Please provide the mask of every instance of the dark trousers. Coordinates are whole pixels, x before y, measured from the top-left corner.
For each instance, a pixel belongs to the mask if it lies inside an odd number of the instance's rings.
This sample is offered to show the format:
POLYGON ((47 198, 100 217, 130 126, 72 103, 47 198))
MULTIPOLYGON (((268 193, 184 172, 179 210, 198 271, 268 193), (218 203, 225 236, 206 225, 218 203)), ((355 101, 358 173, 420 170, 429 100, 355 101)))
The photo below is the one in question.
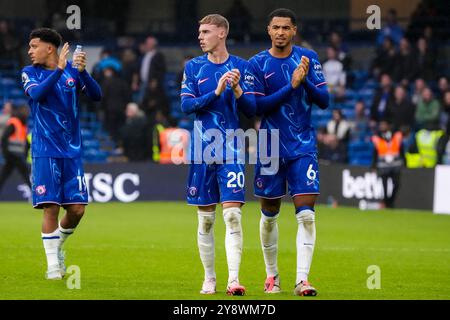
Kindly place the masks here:
POLYGON ((5 182, 15 169, 16 167, 25 182, 31 189, 30 176, 30 169, 24 158, 9 154, 5 154, 5 160, 6 162, 3 167, 0 173, 0 192, 5 182))
POLYGON ((384 193, 384 203, 387 208, 393 208, 394 206, 395 201, 400 185, 400 169, 396 168, 392 169, 385 169, 379 170, 378 175, 381 177, 383 185, 384 193), (393 186, 392 194, 388 195, 388 182, 389 178, 392 180, 393 186))

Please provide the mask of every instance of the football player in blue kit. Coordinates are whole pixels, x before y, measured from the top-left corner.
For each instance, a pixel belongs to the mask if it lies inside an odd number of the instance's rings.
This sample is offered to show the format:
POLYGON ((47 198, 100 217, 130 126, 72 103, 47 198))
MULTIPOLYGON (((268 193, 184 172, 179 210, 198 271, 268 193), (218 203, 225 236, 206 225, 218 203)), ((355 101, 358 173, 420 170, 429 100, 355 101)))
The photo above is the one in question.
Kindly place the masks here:
POLYGON ((69 52, 69 44, 65 42, 58 56, 58 48, 62 43, 62 38, 54 29, 40 28, 31 32, 28 53, 33 64, 23 68, 21 76, 24 90, 29 99, 33 123, 31 153, 32 151, 32 195, 34 208, 43 209, 42 239, 47 259, 48 268, 46 274, 47 279, 57 280, 62 279, 65 273, 64 256, 62 249, 64 242, 74 231, 85 211, 85 207, 88 203, 88 196, 81 157, 81 135, 79 119, 79 93, 83 92, 94 101, 99 101, 101 97, 101 90, 98 84, 86 71, 86 55, 83 51, 75 56, 73 63, 67 61, 67 56, 69 52), (65 215, 58 221, 59 212, 61 205, 66 211, 65 215))
POLYGON ((186 63, 181 92, 181 106, 184 113, 195 114, 194 128, 191 143, 190 171, 187 186, 187 203, 198 207, 198 247, 205 274, 201 294, 216 294, 215 252, 214 247, 214 228, 216 204, 221 203, 223 207, 223 215, 226 227, 225 243, 229 275, 226 292, 230 295, 245 295, 245 287, 239 283, 239 269, 241 260, 243 239, 241 223, 241 207, 244 203, 244 163, 238 160, 243 150, 231 144, 226 143, 227 137, 240 127, 238 113, 240 109, 248 118, 254 115, 256 107, 253 89, 253 78, 249 63, 245 60, 229 54, 226 47, 226 40, 229 28, 228 21, 222 15, 212 14, 199 21, 199 40, 201 49, 205 54, 186 63), (210 144, 215 139, 222 139, 218 149, 211 152, 212 156, 206 155, 210 144))
POLYGON ((297 249, 297 273, 294 294, 304 296, 315 296, 318 291, 307 281, 311 264, 315 242, 315 212, 314 207, 319 191, 319 173, 315 132, 311 124, 311 111, 314 104, 323 109, 328 107, 329 99, 326 83, 318 57, 314 51, 293 45, 293 39, 297 31, 295 14, 289 9, 277 9, 268 16, 268 33, 272 42, 271 48, 261 52, 250 59, 255 75, 254 83, 256 95, 257 114, 262 116, 260 129, 266 129, 268 135, 274 134, 274 129, 278 129, 279 141, 279 166, 276 171, 267 172, 260 152, 255 171, 254 187, 256 196, 260 198, 261 206, 260 237, 267 274, 264 289, 268 294, 280 292, 280 280, 277 263, 278 237, 277 219, 280 209, 281 199, 286 193, 286 184, 293 200, 298 228, 296 243, 297 249))

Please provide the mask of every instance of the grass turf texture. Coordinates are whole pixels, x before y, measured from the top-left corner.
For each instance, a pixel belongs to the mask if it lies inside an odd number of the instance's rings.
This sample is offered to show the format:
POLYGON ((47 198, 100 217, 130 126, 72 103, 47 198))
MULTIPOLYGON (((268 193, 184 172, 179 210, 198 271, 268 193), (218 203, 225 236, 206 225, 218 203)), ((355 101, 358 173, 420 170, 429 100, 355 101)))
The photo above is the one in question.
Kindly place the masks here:
POLYGON ((224 223, 219 209, 215 226, 218 293, 212 296, 199 295, 203 276, 203 269, 199 258, 196 241, 197 219, 195 209, 181 202, 145 202, 128 204, 113 203, 88 205, 85 217, 73 236, 66 243, 66 265, 78 265, 81 270, 81 289, 68 290, 65 281, 49 281, 44 279, 46 264, 40 236, 41 213, 22 203, 0 203, 0 299, 233 299, 450 299, 450 216, 434 215, 429 212, 400 210, 362 211, 351 208, 330 208, 319 205, 316 209, 317 242, 310 277, 311 281, 320 294, 314 298, 297 297, 292 294, 295 280, 296 255, 295 240, 297 227, 292 204, 284 202, 279 220, 279 266, 283 293, 275 295, 263 294, 265 271, 259 240, 259 207, 257 202, 245 204, 243 211, 244 247, 240 276, 241 283, 248 289, 245 297, 228 297, 225 293, 227 273, 224 239, 224 223), (366 269, 371 265, 378 265, 381 271, 381 289, 368 290, 366 282, 369 276, 366 269))

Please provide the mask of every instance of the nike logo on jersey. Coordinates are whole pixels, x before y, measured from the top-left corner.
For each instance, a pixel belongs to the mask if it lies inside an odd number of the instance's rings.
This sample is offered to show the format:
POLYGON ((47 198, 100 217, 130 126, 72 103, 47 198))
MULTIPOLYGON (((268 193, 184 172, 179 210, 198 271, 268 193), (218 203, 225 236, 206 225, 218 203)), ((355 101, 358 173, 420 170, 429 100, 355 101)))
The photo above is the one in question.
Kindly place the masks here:
POLYGON ((276 73, 274 72, 271 73, 267 75, 267 74, 263 77, 266 79, 267 79, 276 73))
POLYGON ((233 193, 237 193, 242 191, 242 189, 237 189, 239 190, 233 189, 232 193, 233 191, 233 193))
POLYGON ((315 181, 314 180, 312 181, 307 181, 307 185, 309 186, 313 184, 314 184, 315 181))
POLYGON ((208 80, 210 79, 208 78, 204 78, 206 79, 201 79, 198 81, 198 85, 202 84, 203 83, 208 80))

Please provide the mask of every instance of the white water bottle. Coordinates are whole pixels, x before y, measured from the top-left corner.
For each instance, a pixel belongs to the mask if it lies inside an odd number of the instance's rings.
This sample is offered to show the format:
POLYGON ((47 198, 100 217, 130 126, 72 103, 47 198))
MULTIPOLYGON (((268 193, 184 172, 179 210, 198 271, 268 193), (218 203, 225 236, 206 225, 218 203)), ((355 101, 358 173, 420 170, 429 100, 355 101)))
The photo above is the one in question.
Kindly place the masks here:
MULTIPOLYGON (((73 61, 75 60, 76 55, 80 53, 81 51, 82 53, 82 47, 81 45, 77 45, 75 50, 73 54, 73 61)), ((78 67, 74 62, 72 64, 73 68, 77 68, 78 67)))

